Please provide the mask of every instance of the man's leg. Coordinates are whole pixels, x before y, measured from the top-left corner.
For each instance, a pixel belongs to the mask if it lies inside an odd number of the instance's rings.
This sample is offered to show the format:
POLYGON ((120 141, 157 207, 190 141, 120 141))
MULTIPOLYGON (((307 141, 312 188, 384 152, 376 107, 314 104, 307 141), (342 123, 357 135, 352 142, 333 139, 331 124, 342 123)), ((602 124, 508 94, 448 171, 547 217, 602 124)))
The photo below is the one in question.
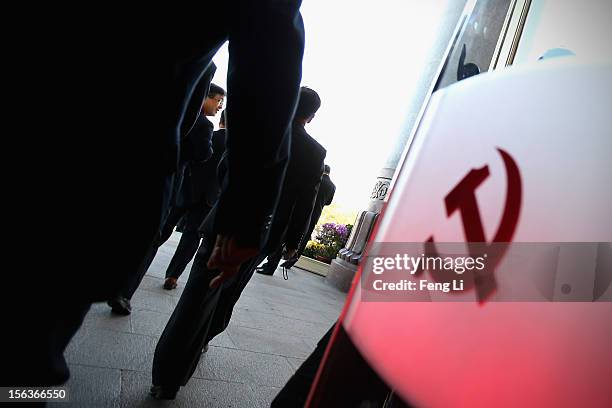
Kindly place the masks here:
POLYGON ((157 344, 154 357, 152 373, 153 385, 152 393, 158 398, 173 398, 179 387, 186 384, 198 364, 202 349, 206 343, 209 327, 218 302, 221 287, 213 289, 209 288, 210 281, 219 274, 217 270, 210 270, 205 266, 211 252, 202 246, 196 256, 185 288, 178 303, 157 344))
POLYGON ((209 206, 204 203, 200 202, 185 213, 177 225, 177 229, 182 235, 176 250, 166 271, 164 287, 167 290, 176 288, 176 282, 195 255, 201 240, 199 231, 198 230, 211 210, 209 206))
POLYGON ((167 287, 164 284, 164 288, 168 289, 172 289, 176 287, 176 282, 196 253, 200 242, 200 237, 198 231, 188 231, 182 233, 182 235, 176 250, 166 271, 165 278, 166 276, 166 284, 171 277, 174 281, 173 287, 167 287))
POLYGON ((154 259, 159 248, 170 238, 175 227, 181 218, 186 213, 186 209, 182 207, 172 206, 169 211, 155 239, 141 263, 135 274, 131 275, 126 283, 122 288, 119 295, 128 301, 128 305, 129 307, 129 302, 142 281, 154 259))
POLYGON ((302 238, 299 249, 298 250, 296 256, 296 260, 302 254, 307 244, 311 238, 312 234, 317 223, 319 219, 317 216, 316 220, 312 219, 309 225, 308 229, 302 238))
POLYGON ((17 326, 11 326, 11 330, 18 332, 19 338, 13 333, 7 333, 6 354, 3 364, 0 385, 5 386, 51 386, 65 383, 69 377, 69 370, 64 357, 64 352, 71 339, 81 326, 84 318, 90 307, 90 303, 78 301, 72 297, 62 298, 58 300, 49 296, 41 299, 43 304, 47 309, 24 311, 23 316, 29 319, 25 322, 17 322, 17 326))
POLYGON ((131 312, 131 299, 143 280, 156 255, 159 248, 162 245, 169 239, 176 224, 185 211, 184 209, 177 207, 172 207, 162 229, 158 233, 157 237, 150 246, 148 251, 135 273, 128 276, 126 283, 121 288, 118 295, 108 301, 108 305, 111 307, 113 312, 120 315, 129 315, 131 312))
MULTIPOLYGON (((233 29, 230 33, 228 84, 230 91, 228 110, 229 137, 227 143, 228 171, 217 206, 217 213, 213 220, 214 226, 211 240, 220 232, 227 236, 240 239, 247 248, 260 246, 262 237, 261 230, 265 219, 276 204, 281 186, 288 156, 290 138, 288 130, 298 97, 304 42, 303 24, 299 10, 300 0, 279 3, 274 1, 252 3, 246 2, 240 3, 243 9, 227 16, 233 29), (262 116, 264 109, 254 102, 262 98, 276 101, 274 111, 262 116), (260 205, 237 208, 245 198, 259 196, 266 198, 260 205), (258 123, 259 129, 266 137, 255 141, 250 137, 253 123, 258 123), (264 68, 259 63, 263 55, 271 57, 264 68)), ((153 366, 153 386, 173 388, 186 383, 197 365, 220 291, 208 288, 211 281, 220 272, 207 270, 205 265, 210 255, 209 251, 198 252, 188 282, 180 300, 157 345, 153 366)), ((164 389, 155 395, 165 397, 164 389)))
POLYGON ((288 269, 293 267, 297 263, 311 237, 313 231, 318 221, 317 217, 316 220, 313 219, 312 218, 308 229, 302 238, 300 245, 295 255, 290 259, 284 262, 281 266, 288 269))
POLYGON ((227 328, 229 324, 233 311, 235 305, 239 299, 243 291, 253 275, 255 268, 265 257, 265 255, 259 255, 252 260, 244 263, 241 267, 238 277, 233 283, 224 285, 223 286, 211 324, 207 338, 207 343, 227 328))
POLYGON ((256 273, 267 275, 273 275, 279 264, 282 257, 283 248, 281 244, 274 252, 268 255, 266 263, 262 266, 255 269, 256 273))
POLYGON ((143 260, 141 264, 138 269, 137 273, 133 275, 128 284, 123 287, 121 291, 121 295, 127 299, 130 300, 135 292, 139 286, 146 273, 153 261, 161 244, 157 239, 151 246, 147 255, 143 260))
POLYGON ((156 254, 159 247, 158 242, 159 242, 157 237, 154 242, 150 246, 148 251, 135 273, 132 274, 127 277, 127 281, 120 289, 118 295, 108 300, 107 304, 109 305, 114 313, 121 315, 129 315, 131 312, 131 305, 130 300, 144 277, 156 254))
POLYGON ((245 262, 236 276, 215 289, 208 288, 211 280, 218 275, 218 270, 210 270, 205 266, 212 250, 202 245, 196 255, 188 281, 176 308, 164 330, 156 348, 153 365, 153 386, 151 393, 158 399, 173 399, 180 386, 185 385, 195 370, 203 350, 211 339, 226 329, 229 323, 234 306, 253 274, 256 265, 264 258, 260 256, 245 262))

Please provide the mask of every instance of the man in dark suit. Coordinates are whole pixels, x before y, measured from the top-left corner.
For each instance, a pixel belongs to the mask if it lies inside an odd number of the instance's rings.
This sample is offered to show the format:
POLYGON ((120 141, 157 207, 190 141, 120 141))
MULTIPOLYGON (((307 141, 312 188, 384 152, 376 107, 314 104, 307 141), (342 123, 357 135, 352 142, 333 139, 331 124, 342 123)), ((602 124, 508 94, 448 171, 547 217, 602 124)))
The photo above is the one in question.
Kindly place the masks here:
POLYGON ((41 72, 54 77, 52 89, 48 80, 39 82, 65 98, 46 108, 45 132, 62 134, 68 146, 63 157, 53 155, 58 177, 63 183, 48 182, 47 193, 61 196, 57 217, 67 232, 82 228, 85 220, 93 232, 88 240, 70 240, 69 252, 55 252, 40 265, 41 276, 21 300, 32 307, 19 312, 16 340, 10 346, 16 361, 7 361, 4 372, 10 373, 11 385, 58 385, 69 379, 63 352, 93 301, 105 301, 116 294, 128 275, 138 268, 155 238, 169 208, 172 190, 170 181, 177 170, 182 128, 192 126, 206 94, 197 92, 199 82, 217 50, 230 40, 228 128, 228 170, 213 223, 216 244, 210 262, 221 274, 219 282, 235 274, 242 263, 258 254, 266 240, 265 221, 276 205, 288 159, 290 138, 289 128, 297 101, 304 45, 304 34, 299 0, 263 0, 255 2, 232 0, 198 2, 192 7, 152 7, 147 19, 108 5, 78 19, 44 19, 38 22, 47 34, 37 41, 28 81, 41 72), (252 125, 256 122, 262 137, 252 137, 252 125), (261 198, 247 206, 243 204, 259 194, 261 198), (91 260, 104 247, 108 252, 91 260), (59 23, 65 30, 52 30, 59 23), (46 20, 54 23, 45 28, 46 20))
MULTIPOLYGON (((130 276, 118 295, 109 300, 108 303, 114 313, 128 316, 131 312, 131 299, 153 261, 158 250, 170 237, 178 222, 184 219, 182 229, 195 232, 195 251, 199 242, 197 229, 211 208, 206 205, 205 187, 208 182, 205 166, 214 153, 211 140, 213 135, 214 125, 207 117, 216 115, 222 107, 225 96, 225 90, 212 82, 205 100, 201 107, 200 113, 193 127, 188 130, 181 146, 179 172, 176 179, 175 190, 172 205, 156 240, 152 245, 137 271, 130 276)), ((186 245, 194 245, 190 242, 184 243, 180 255, 184 252, 186 245)), ((188 239, 193 237, 188 233, 188 239)))
POLYGON ((227 327, 234 306, 252 275, 256 266, 271 250, 276 248, 284 237, 297 248, 302 234, 306 229, 317 194, 326 151, 323 147, 307 134, 304 125, 311 121, 320 105, 320 98, 312 89, 302 87, 292 129, 291 154, 279 203, 271 217, 268 242, 260 255, 243 264, 237 274, 219 284, 217 278, 218 273, 208 260, 211 252, 211 224, 208 218, 203 227, 203 241, 196 256, 188 281, 180 299, 157 345, 153 365, 153 385, 151 392, 154 397, 160 399, 173 399, 179 388, 187 383, 198 363, 202 351, 211 339, 227 327), (288 231, 290 219, 296 227, 288 231))
MULTIPOLYGON (((312 212, 309 224, 306 230, 302 235, 298 250, 287 260, 281 266, 284 268, 291 268, 297 261, 303 252, 322 213, 323 207, 331 204, 335 191, 335 186, 329 176, 331 166, 325 165, 317 196, 312 212)), ((276 251, 269 255, 265 264, 260 267, 256 268, 256 272, 265 275, 273 275, 283 255, 283 246, 279 246, 276 251)), ((284 255, 288 256, 291 254, 287 253, 284 255)))
POLYGON ((198 199, 186 214, 182 216, 175 229, 182 234, 179 243, 166 271, 166 279, 163 287, 168 290, 176 288, 178 279, 196 253, 200 242, 200 237, 198 229, 218 198, 220 187, 217 172, 217 168, 225 149, 226 130, 225 125, 225 110, 220 115, 219 129, 212 134, 212 143, 213 153, 209 160, 201 164, 196 164, 192 167, 193 179, 198 183, 193 187, 199 191, 194 193, 198 199))
POLYGON ((283 265, 284 267, 289 268, 295 264, 303 252, 320 218, 324 207, 329 205, 332 203, 336 189, 335 185, 330 178, 330 166, 325 164, 324 172, 321 179, 321 183, 313 211, 308 229, 305 233, 298 249, 297 254, 283 265))

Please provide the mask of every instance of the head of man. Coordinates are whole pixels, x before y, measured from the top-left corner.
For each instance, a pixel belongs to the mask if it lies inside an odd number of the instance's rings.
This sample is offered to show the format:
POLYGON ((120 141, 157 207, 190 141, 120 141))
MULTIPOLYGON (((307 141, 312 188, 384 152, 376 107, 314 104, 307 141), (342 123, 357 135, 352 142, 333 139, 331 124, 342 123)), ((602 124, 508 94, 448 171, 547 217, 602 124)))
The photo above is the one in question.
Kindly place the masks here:
POLYGON ((213 83, 211 83, 207 97, 204 102, 202 106, 202 114, 209 116, 215 116, 219 110, 223 109, 223 104, 226 93, 224 89, 217 85, 213 83))
POLYGON ((303 86, 300 90, 299 99, 294 118, 299 123, 303 125, 309 122, 314 118, 315 114, 321 105, 321 100, 318 94, 313 90, 307 87, 303 86))

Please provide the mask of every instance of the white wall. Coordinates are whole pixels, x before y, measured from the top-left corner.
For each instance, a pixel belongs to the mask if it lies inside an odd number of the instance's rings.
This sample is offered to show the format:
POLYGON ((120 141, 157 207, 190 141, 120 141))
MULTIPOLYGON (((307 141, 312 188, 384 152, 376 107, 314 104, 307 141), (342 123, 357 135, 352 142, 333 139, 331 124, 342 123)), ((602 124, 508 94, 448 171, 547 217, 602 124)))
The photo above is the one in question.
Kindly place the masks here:
POLYGON ((533 0, 514 62, 515 65, 523 63, 535 61, 546 51, 552 48, 566 48, 575 53, 578 58, 591 60, 608 59, 612 58, 612 0, 533 0))

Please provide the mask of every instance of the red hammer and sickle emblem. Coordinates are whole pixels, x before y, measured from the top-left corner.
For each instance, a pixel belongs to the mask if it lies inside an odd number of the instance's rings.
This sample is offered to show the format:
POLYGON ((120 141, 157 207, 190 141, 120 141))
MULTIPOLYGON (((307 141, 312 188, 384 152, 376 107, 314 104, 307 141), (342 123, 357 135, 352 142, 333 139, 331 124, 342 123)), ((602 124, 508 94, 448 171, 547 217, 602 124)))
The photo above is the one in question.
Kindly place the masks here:
MULTIPOLYGON (((460 213, 469 254, 473 257, 481 256, 484 248, 488 256, 486 268, 479 272, 474 270, 473 286, 475 286, 479 303, 483 303, 495 291, 497 286, 493 271, 501 260, 511 242, 517 226, 521 205, 522 193, 521 176, 517 165, 513 158, 504 150, 497 148, 503 160, 507 177, 507 188, 505 204, 500 224, 492 241, 495 245, 486 244, 487 242, 475 193, 477 188, 490 176, 488 165, 471 170, 449 193, 445 198, 447 217, 449 217, 457 211, 460 213)), ((449 281, 456 277, 453 271, 437 271, 431 276, 437 281, 449 281)), ((426 242, 425 248, 428 256, 439 256, 435 244, 433 235, 426 242)), ((468 290, 472 283, 467 281, 464 289, 468 290)))

